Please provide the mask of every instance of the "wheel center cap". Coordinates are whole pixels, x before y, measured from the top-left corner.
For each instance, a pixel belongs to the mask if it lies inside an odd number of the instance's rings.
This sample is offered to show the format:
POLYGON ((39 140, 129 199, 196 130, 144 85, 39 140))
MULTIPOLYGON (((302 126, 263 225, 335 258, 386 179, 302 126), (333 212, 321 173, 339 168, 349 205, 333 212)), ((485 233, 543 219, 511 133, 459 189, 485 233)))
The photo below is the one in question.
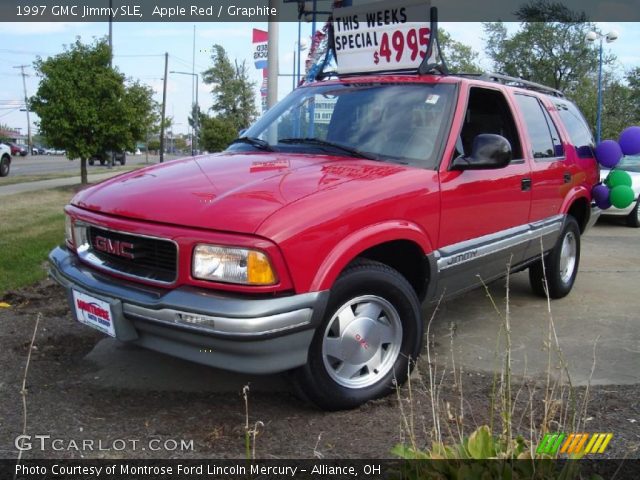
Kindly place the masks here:
POLYGON ((342 350, 344 354, 344 360, 349 363, 356 364, 361 364, 370 360, 380 347, 380 336, 374 320, 366 317, 362 317, 354 320, 345 330, 342 336, 341 343, 342 350))

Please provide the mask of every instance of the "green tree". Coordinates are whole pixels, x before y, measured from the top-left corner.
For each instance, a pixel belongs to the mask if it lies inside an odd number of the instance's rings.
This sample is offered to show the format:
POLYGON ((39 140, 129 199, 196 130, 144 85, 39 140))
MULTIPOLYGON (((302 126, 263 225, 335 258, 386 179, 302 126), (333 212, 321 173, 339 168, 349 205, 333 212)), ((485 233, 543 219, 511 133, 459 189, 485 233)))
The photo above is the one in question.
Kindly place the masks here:
POLYGON ((223 118, 203 115, 201 118, 200 131, 200 141, 201 149, 211 152, 216 152, 224 150, 234 138, 238 137, 238 131, 234 124, 223 118))
MULTIPOLYGON (((486 53, 492 61, 495 70, 507 74, 543 84, 568 92, 575 91, 582 80, 597 70, 598 62, 598 51, 584 40, 586 33, 594 29, 595 25, 587 21, 584 14, 571 11, 561 4, 542 0, 527 4, 516 11, 516 15, 521 21, 519 30, 510 36, 502 22, 485 23, 486 53)), ((604 59, 607 65, 614 61, 614 57, 608 56, 604 59)))
POLYGON ((478 62, 479 54, 470 46, 458 41, 454 40, 449 33, 442 29, 439 29, 438 33, 443 56, 449 70, 454 73, 479 73, 483 71, 478 62))
POLYGON ((215 44, 212 48, 213 52, 211 56, 213 66, 203 73, 203 79, 204 83, 212 86, 212 93, 214 97, 214 102, 211 109, 215 116, 224 121, 230 122, 236 130, 247 128, 253 121, 257 115, 254 93, 255 84, 250 81, 248 70, 245 62, 240 63, 232 63, 221 45, 215 44))
POLYGON ((585 42, 585 33, 593 28, 591 24, 585 23, 522 22, 519 31, 510 36, 506 33, 506 27, 499 22, 484 25, 487 44, 486 52, 493 62, 495 70, 510 75, 547 85, 560 90, 569 91, 574 90, 581 79, 597 69, 599 53, 585 42))
POLYGON ((79 158, 81 166, 81 182, 87 183, 87 159, 96 154, 108 150, 133 150, 137 140, 144 140, 153 121, 153 102, 151 89, 138 83, 126 84, 124 75, 110 67, 110 49, 104 40, 96 41, 92 44, 83 44, 79 39, 62 53, 44 60, 39 57, 34 65, 40 80, 37 92, 30 100, 31 109, 40 117, 39 130, 47 139, 50 146, 67 150, 68 158, 79 158))

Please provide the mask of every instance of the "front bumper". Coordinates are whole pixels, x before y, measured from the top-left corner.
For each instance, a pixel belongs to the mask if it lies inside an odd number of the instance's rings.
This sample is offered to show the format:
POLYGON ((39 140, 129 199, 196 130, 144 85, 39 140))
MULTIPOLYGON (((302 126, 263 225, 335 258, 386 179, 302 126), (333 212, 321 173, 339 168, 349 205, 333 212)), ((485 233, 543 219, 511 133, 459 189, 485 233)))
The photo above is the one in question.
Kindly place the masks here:
POLYGON ((288 370, 306 364, 308 350, 317 326, 321 322, 328 297, 328 291, 278 297, 235 295, 185 286, 169 290, 152 287, 110 277, 85 265, 65 247, 57 247, 49 255, 51 277, 66 288, 74 314, 72 290, 84 293, 108 302, 111 308, 117 339, 199 363, 237 372, 263 374, 288 370), (205 318, 207 327, 185 323, 183 319, 191 316, 205 318))

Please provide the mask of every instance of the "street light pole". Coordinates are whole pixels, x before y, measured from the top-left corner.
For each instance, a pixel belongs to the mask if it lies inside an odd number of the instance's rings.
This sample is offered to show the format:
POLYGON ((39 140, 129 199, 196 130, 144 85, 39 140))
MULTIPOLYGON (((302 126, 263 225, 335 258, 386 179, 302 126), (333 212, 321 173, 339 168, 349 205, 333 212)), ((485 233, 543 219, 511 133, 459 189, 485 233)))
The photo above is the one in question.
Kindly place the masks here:
POLYGON ((618 33, 615 31, 611 31, 605 35, 600 32, 591 31, 586 34, 586 40, 589 42, 593 42, 599 39, 599 59, 598 64, 597 107, 596 130, 596 144, 601 141, 602 110, 603 101, 602 98, 602 78, 603 56, 603 40, 606 40, 607 43, 611 43, 618 39, 618 33))
POLYGON ((600 36, 599 49, 599 57, 598 80, 598 89, 597 108, 596 143, 597 144, 601 141, 602 101, 602 74, 603 52, 603 41, 602 36, 600 36))
POLYGON ((170 71, 170 73, 177 74, 187 75, 195 77, 196 84, 195 93, 195 104, 191 106, 196 108, 191 112, 194 114, 193 123, 193 132, 191 150, 194 157, 197 150, 199 130, 199 101, 198 96, 199 78, 199 74, 195 73, 186 72, 178 71, 170 71))

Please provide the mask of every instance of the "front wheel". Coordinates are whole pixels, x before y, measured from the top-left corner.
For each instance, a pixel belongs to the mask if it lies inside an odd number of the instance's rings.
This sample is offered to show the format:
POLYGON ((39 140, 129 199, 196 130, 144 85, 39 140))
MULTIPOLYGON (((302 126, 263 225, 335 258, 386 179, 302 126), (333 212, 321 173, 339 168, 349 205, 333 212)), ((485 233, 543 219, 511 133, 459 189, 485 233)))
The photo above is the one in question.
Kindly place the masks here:
POLYGON ((9 157, 5 155, 0 161, 0 177, 4 177, 8 175, 10 171, 10 161, 9 157))
POLYGON ((423 324, 420 313, 420 304, 413 288, 399 272, 381 263, 363 260, 346 269, 332 288, 324 320, 316 332, 309 351, 308 363, 295 372, 296 381, 302 393, 318 406, 327 410, 354 408, 369 400, 381 397, 393 392, 395 387, 405 381, 422 347, 423 324))
POLYGON ((634 228, 640 228, 640 197, 639 197, 634 208, 631 212, 626 219, 627 225, 634 228))
POLYGON ((574 217, 569 215, 566 218, 562 232, 554 248, 543 260, 539 260, 530 266, 529 271, 530 284, 534 292, 546 298, 547 292, 544 285, 545 274, 549 298, 557 299, 564 297, 571 291, 577 275, 580 257, 580 230, 577 222, 574 217))

